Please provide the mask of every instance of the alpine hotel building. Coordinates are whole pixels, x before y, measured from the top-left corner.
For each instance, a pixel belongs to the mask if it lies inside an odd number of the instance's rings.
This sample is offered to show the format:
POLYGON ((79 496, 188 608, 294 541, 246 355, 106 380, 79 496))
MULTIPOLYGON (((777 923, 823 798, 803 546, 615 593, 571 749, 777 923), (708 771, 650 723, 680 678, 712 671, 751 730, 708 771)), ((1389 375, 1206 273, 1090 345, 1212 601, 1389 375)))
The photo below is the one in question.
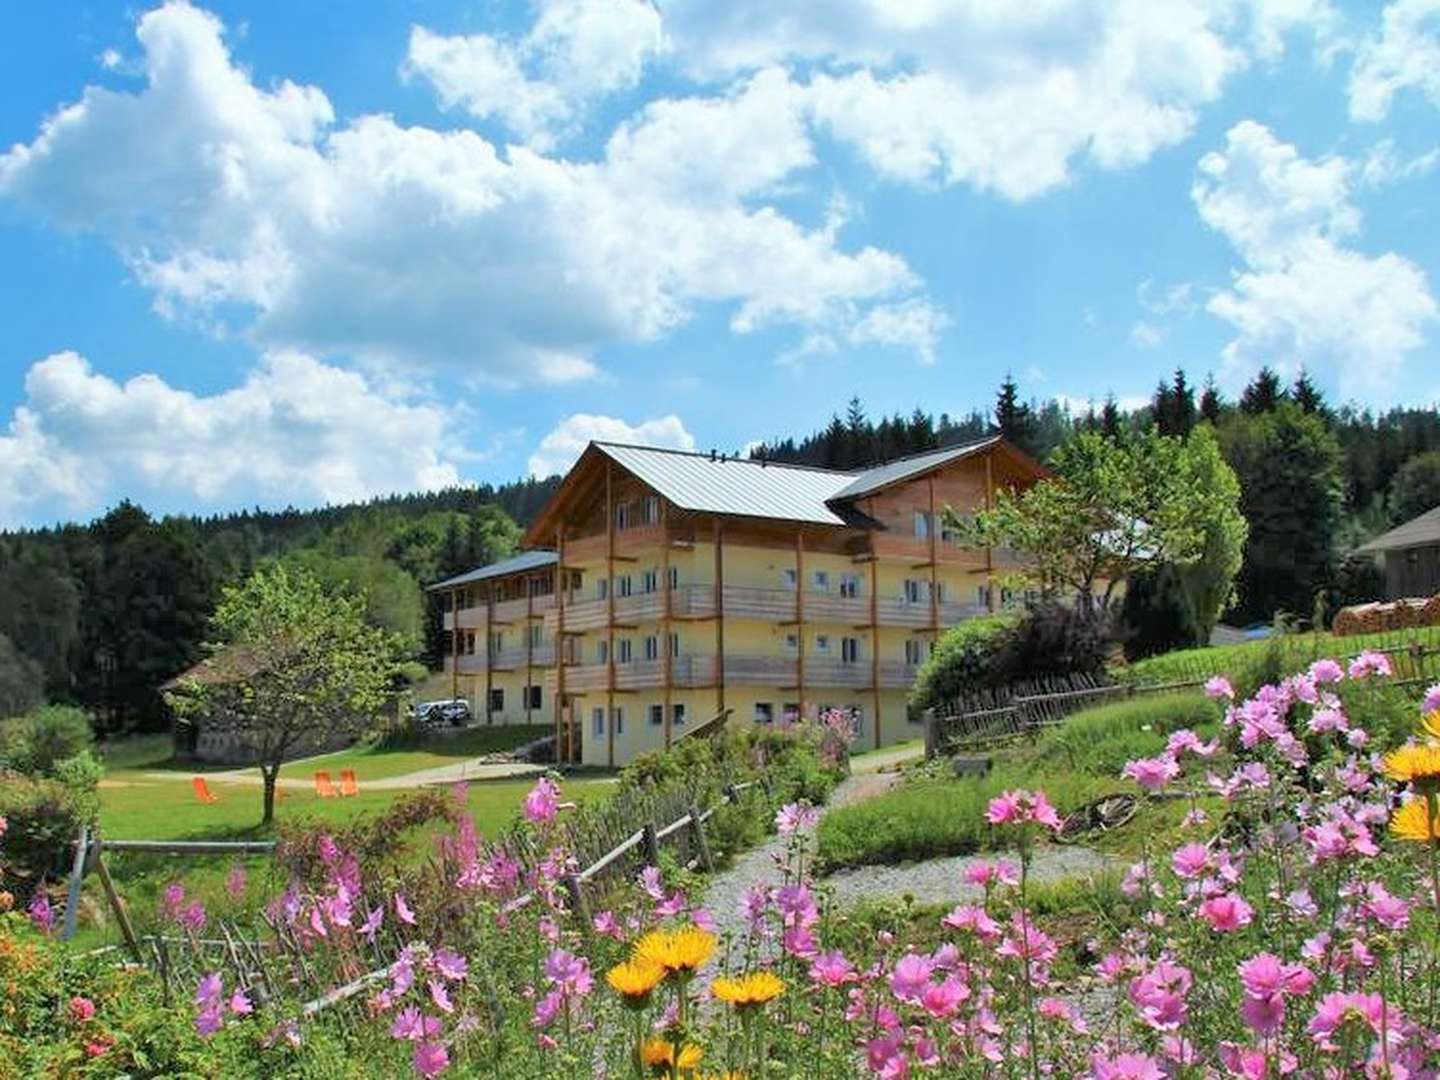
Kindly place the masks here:
POLYGON ((946 506, 961 514, 989 505, 997 488, 1027 486, 1044 474, 1035 462, 997 436, 852 472, 603 442, 591 442, 526 534, 523 553, 429 586, 444 597, 449 645, 445 668, 453 696, 467 698, 488 723, 552 723, 561 760, 600 766, 622 766, 640 752, 669 745, 690 726, 730 709, 734 720, 767 724, 835 706, 851 713, 860 749, 916 738, 920 728, 907 719, 906 695, 939 633, 962 620, 993 610, 1003 601, 995 578, 1016 565, 1007 551, 961 547, 941 520, 946 506))

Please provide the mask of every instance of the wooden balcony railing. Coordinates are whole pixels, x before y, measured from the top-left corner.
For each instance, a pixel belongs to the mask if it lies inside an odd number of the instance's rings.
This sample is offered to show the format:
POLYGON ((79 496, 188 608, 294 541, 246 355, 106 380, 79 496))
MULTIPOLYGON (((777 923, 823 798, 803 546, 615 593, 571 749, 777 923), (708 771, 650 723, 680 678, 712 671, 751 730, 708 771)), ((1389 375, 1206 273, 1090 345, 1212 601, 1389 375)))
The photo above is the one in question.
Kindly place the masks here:
MULTIPOLYGON (((727 653, 724 667, 727 686, 798 687, 799 670, 795 656, 727 653)), ((804 681, 807 689, 841 688, 870 689, 875 675, 870 660, 862 657, 852 663, 831 657, 807 657, 804 663, 804 681)), ((715 656, 686 654, 672 660, 671 685, 675 688, 705 688, 715 685, 717 665, 715 656)), ((615 690, 626 691, 660 688, 664 685, 664 661, 656 660, 615 664, 615 690)), ((566 692, 604 691, 608 688, 608 665, 588 664, 565 667, 566 692)), ((882 660, 879 667, 880 689, 909 689, 919 669, 900 660, 882 660)), ((552 693, 558 688, 557 673, 552 669, 545 677, 552 693)))

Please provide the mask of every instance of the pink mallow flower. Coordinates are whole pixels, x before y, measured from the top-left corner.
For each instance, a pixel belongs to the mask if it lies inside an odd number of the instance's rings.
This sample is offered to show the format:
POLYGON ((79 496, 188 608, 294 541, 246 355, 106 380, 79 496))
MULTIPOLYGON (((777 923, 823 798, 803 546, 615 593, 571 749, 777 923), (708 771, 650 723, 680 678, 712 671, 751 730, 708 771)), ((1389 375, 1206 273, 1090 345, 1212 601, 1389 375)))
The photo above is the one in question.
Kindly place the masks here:
POLYGON ((1335 1037, 1341 1030, 1364 1031, 1368 1028, 1367 1036, 1379 1034, 1382 1028, 1382 1017, 1390 1027, 1397 1027, 1400 1021, 1398 1010, 1388 1008, 1379 994, 1373 993, 1333 991, 1322 998, 1310 1020, 1307 1029, 1320 1049, 1333 1053, 1341 1048, 1335 1037))
POLYGON ((1436 711, 1440 711, 1440 682, 1429 687, 1424 696, 1422 707, 1423 713, 1428 714, 1436 711))
POLYGON ((921 995, 928 984, 934 967, 932 960, 925 956, 911 953, 904 956, 897 962, 889 980, 890 989, 899 1000, 918 1004, 921 995))
POLYGON ((1308 671, 1308 676, 1313 683, 1320 684, 1339 683, 1344 677, 1344 670, 1340 663, 1332 658, 1323 658, 1313 662, 1308 671))
POLYGON ((1166 1080, 1166 1072, 1155 1059, 1142 1053, 1131 1052, 1108 1057, 1098 1054, 1092 1059, 1091 1066, 1093 1080, 1166 1080))
POLYGON ((447 1050, 444 1044, 439 1042, 421 1042, 416 1044, 411 1063, 418 1074, 427 1078, 436 1076, 450 1064, 447 1050))
POLYGON ((810 979, 822 985, 833 988, 855 980, 856 976, 855 969, 839 949, 818 956, 811 962, 809 973, 810 979))
POLYGON ((1127 763, 1122 770, 1122 776, 1133 780, 1146 790, 1159 790, 1179 775, 1180 769, 1177 761, 1167 753, 1154 758, 1133 760, 1127 763))
POLYGON ((557 814, 560 801, 560 787, 548 777, 541 776, 525 798, 522 806, 524 817, 529 821, 537 824, 552 821, 557 814))
POLYGON ((1213 700, 1233 700, 1235 696, 1234 688, 1228 679, 1221 675, 1216 675, 1207 680, 1204 686, 1204 693, 1213 700))
POLYGON ((93 1017, 96 1011, 94 1003, 88 998, 81 996, 75 996, 70 999, 67 1010, 70 1020, 75 1023, 84 1023, 93 1017))
POLYGON ((1053 830, 1059 830, 1063 823, 1058 813, 1043 791, 1031 792, 1019 789, 1004 792, 989 802, 986 815, 988 821, 992 824, 1025 824, 1032 821, 1043 825, 1053 830))
POLYGON ((1350 662, 1348 672, 1350 677, 1356 679, 1366 678, 1371 675, 1389 676, 1393 673, 1389 658, 1385 654, 1372 650, 1364 650, 1350 662))
POLYGON ((1192 842, 1181 846, 1173 853, 1171 861, 1172 868, 1179 878, 1194 879, 1204 876, 1212 867, 1212 856, 1208 847, 1202 843, 1192 842))
POLYGON ((1225 893, 1206 900, 1200 907, 1200 913, 1215 931, 1223 933, 1237 931, 1252 922, 1254 910, 1242 897, 1234 893, 1225 893))
POLYGON ((783 806, 776 812, 775 821, 777 832, 781 835, 789 835, 810 830, 820 821, 819 809, 806 803, 791 803, 783 806))

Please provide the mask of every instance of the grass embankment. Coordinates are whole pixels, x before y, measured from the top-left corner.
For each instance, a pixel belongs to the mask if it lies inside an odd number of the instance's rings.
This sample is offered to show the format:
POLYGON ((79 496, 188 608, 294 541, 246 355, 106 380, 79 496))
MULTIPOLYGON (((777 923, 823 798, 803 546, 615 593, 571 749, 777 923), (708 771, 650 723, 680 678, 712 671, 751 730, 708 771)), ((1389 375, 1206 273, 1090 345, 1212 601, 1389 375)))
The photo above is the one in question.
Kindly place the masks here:
POLYGON ((1113 673, 1123 680, 1150 684, 1182 681, 1222 674, 1234 680, 1242 680, 1251 672, 1269 673, 1266 669, 1273 668, 1281 675, 1306 668, 1313 660, 1323 657, 1349 657, 1367 649, 1387 649, 1419 643, 1431 648, 1440 647, 1440 627, 1428 627, 1340 637, 1328 632, 1287 634, 1235 644, 1178 650, 1116 668, 1113 673))
MULTIPOLYGON (((1115 703, 1078 713, 1031 744, 994 753, 992 771, 982 779, 956 779, 945 763, 931 764, 897 789, 872 800, 834 810, 823 819, 818 833, 818 857, 825 869, 864 864, 889 864, 945 856, 964 855, 1008 846, 1014 839, 989 825, 983 817, 989 800, 1003 790, 1016 787, 1045 790, 1063 814, 1110 792, 1136 792, 1134 785, 1119 778, 1125 761, 1158 754, 1171 731, 1189 726, 1205 736, 1218 726, 1219 709, 1200 694, 1186 693, 1115 703)), ((1129 825, 1106 836, 1101 847, 1117 851, 1133 850, 1176 829, 1189 804, 1182 801, 1147 804, 1129 825)))

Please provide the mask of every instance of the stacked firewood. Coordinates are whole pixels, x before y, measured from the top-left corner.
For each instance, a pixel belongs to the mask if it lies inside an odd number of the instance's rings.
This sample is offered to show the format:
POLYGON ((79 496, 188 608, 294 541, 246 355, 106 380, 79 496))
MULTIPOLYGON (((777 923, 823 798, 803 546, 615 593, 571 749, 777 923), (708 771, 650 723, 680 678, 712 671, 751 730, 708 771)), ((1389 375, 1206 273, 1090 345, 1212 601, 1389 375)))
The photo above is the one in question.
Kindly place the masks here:
POLYGON ((1440 625, 1440 593, 1433 597, 1405 599, 1382 603, 1378 602, 1347 607, 1338 612, 1333 621, 1332 630, 1336 635, 1355 635, 1440 625))

